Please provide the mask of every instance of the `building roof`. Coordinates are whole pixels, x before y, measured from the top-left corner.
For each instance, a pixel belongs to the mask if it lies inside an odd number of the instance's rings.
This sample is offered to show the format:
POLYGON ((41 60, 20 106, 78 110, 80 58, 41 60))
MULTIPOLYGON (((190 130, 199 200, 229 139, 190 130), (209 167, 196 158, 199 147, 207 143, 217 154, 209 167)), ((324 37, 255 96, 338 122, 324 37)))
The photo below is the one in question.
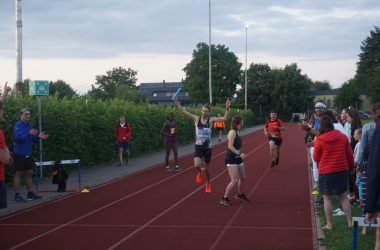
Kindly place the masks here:
MULTIPOLYGON (((175 94, 179 87, 182 87, 182 82, 166 82, 165 81, 161 82, 141 83, 138 88, 140 92, 145 92, 148 98, 149 102, 154 103, 172 103, 172 98, 174 94, 175 94)), ((180 96, 179 97, 180 101, 186 102, 190 102, 192 100, 191 99, 187 92, 181 92, 180 96)))

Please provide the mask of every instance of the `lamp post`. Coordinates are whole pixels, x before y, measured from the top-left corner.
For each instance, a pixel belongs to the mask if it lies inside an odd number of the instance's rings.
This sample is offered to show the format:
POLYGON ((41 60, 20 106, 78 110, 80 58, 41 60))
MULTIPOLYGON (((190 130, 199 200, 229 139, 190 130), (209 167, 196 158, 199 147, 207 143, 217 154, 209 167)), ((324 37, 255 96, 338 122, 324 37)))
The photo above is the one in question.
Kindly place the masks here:
POLYGON ((248 25, 245 26, 246 39, 245 56, 245 110, 247 110, 247 49, 248 35, 247 37, 248 31, 248 25))
POLYGON ((17 0, 15 1, 16 9, 16 59, 16 79, 15 88, 20 94, 22 90, 22 15, 21 4, 21 0, 17 0))
POLYGON ((209 0, 209 99, 211 105, 212 103, 212 73, 211 52, 211 0, 209 0))

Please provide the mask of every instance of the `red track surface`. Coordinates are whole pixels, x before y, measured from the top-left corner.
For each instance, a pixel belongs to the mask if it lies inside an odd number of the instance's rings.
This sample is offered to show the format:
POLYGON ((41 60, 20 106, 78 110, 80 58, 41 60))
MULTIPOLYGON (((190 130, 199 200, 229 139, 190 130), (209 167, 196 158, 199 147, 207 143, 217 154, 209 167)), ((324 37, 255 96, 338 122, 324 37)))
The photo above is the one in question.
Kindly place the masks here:
POLYGON ((228 174, 224 165, 224 155, 226 144, 214 146, 211 168, 213 193, 209 195, 204 194, 204 186, 195 185, 195 174, 192 156, 183 157, 179 162, 186 170, 178 173, 167 173, 162 170, 163 165, 93 188, 90 193, 76 194, 4 217, 0 219, 0 249, 179 249, 313 249, 313 235, 309 193, 306 151, 303 142, 303 133, 292 125, 288 125, 285 135, 280 166, 270 170, 267 140, 261 131, 244 136, 244 152, 249 154, 245 161, 247 173, 246 192, 251 199, 250 203, 242 203, 230 197, 234 206, 223 206, 218 203, 229 181, 228 174))

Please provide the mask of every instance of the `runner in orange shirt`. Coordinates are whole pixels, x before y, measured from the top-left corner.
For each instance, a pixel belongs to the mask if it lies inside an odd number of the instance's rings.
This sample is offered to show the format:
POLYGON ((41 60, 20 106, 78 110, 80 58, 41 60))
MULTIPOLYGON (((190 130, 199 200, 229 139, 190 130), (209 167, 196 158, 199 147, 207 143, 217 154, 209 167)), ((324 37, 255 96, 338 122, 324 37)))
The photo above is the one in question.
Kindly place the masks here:
POLYGON ((285 130, 283 123, 280 119, 277 118, 277 115, 275 111, 271 111, 270 116, 270 120, 267 121, 264 128, 264 132, 266 136, 267 136, 269 141, 270 149, 271 167, 273 167, 279 164, 280 147, 282 143, 282 138, 281 131, 285 130))
MULTIPOLYGON (((218 121, 214 123, 214 127, 218 132, 219 138, 219 142, 220 142, 222 138, 223 132, 225 129, 225 122, 223 121, 218 121)), ((218 118, 222 116, 219 113, 217 116, 218 118)))

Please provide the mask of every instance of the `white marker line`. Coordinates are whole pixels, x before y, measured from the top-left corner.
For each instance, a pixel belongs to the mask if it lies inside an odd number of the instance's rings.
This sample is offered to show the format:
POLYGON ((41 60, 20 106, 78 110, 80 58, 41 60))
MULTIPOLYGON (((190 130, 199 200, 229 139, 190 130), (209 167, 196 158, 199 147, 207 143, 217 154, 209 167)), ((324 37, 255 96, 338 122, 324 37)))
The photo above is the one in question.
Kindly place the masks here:
MULTIPOLYGON (((85 214, 59 226, 36 236, 27 240, 16 245, 9 249, 15 249, 25 245, 33 241, 43 237, 64 227, 73 223, 89 216, 105 209, 111 206, 127 199, 144 191, 156 186, 185 172, 191 169, 193 169, 194 165, 191 166, 193 167, 188 168, 185 170, 155 183, 148 186, 140 190, 128 195, 121 198, 113 202, 103 206, 99 208, 85 214)), ((225 154, 225 151, 220 153, 213 157, 211 158, 214 159, 219 156, 225 154)), ((221 173, 224 173, 225 169, 224 171, 221 173)))
MULTIPOLYGON (((146 223, 139 228, 132 232, 110 247, 107 249, 111 250, 114 249, 122 244, 126 241, 134 236, 154 222, 172 210, 180 204, 186 200, 199 191, 204 187, 202 186, 190 193, 180 200, 175 203, 171 206, 163 211, 159 214, 154 217, 146 223)), ((247 156, 255 152, 263 146, 267 144, 266 140, 264 143, 262 143, 254 149, 249 153, 248 152, 247 156)), ((227 169, 223 170, 223 171, 213 178, 210 180, 212 181, 223 175, 227 170, 227 169)))
MULTIPOLYGON (((36 205, 30 208, 24 209, 22 210, 0 218, 0 222, 1 221, 8 219, 17 215, 23 214, 30 211, 52 204, 81 194, 82 193, 73 193, 62 197, 58 198, 51 201, 48 201, 38 205, 36 205)), ((91 190, 95 190, 102 187, 121 181, 132 177, 136 175, 141 174, 154 169, 162 166, 165 163, 161 163, 157 164, 142 170, 140 170, 122 177, 97 185, 91 187, 91 190)), ((194 155, 194 153, 189 153, 179 158, 179 161, 182 161, 187 158, 195 156, 194 155)), ((256 136, 246 141, 246 143, 247 143, 256 139, 261 136, 256 136)), ((258 131, 254 131, 251 133, 245 135, 242 137, 247 137, 250 135, 256 134, 259 130, 258 131)), ((218 144, 216 147, 220 145, 222 144, 218 144)))

